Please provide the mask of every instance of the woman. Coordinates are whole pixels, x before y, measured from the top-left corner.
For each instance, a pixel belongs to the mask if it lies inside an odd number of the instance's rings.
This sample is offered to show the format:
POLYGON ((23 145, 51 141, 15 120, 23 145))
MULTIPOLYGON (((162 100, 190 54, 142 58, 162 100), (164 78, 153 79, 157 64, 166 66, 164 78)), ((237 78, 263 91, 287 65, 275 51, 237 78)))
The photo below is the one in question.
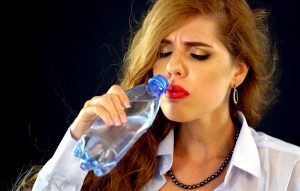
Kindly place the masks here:
POLYGON ((137 32, 126 55, 121 86, 113 85, 105 95, 97 96, 86 102, 84 106, 64 137, 53 157, 49 160, 40 172, 32 190, 107 190, 112 191, 147 190, 156 191, 192 189, 201 190, 300 190, 300 148, 255 131, 252 127, 256 126, 275 99, 274 76, 275 67, 265 22, 266 13, 262 10, 252 11, 245 0, 157 0, 150 9, 141 27, 137 32), (162 74, 168 79, 170 86, 161 101, 161 108, 155 121, 149 131, 142 136, 129 152, 111 172, 103 177, 97 178, 92 172, 88 173, 79 169, 79 161, 72 153, 76 142, 90 126, 96 116, 100 116, 105 123, 119 125, 126 122, 125 108, 131 106, 123 90, 148 81, 150 77, 157 74, 162 74))

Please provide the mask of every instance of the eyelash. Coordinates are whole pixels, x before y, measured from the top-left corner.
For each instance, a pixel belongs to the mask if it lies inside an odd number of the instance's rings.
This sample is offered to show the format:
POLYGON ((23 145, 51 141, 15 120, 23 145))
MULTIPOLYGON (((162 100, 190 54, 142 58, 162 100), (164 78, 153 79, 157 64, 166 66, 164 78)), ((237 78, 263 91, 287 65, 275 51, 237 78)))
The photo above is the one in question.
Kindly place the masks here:
POLYGON ((193 54, 192 52, 191 56, 196 59, 199 60, 204 60, 208 59, 210 55, 201 55, 193 54))
POLYGON ((167 56, 171 55, 172 52, 159 52, 158 55, 159 58, 167 57, 167 56))
MULTIPOLYGON (((202 61, 200 60, 205 60, 209 58, 210 55, 199 55, 191 53, 191 55, 193 58, 202 61)), ((159 52, 158 56, 159 58, 163 58, 168 56, 172 54, 172 52, 159 52)))

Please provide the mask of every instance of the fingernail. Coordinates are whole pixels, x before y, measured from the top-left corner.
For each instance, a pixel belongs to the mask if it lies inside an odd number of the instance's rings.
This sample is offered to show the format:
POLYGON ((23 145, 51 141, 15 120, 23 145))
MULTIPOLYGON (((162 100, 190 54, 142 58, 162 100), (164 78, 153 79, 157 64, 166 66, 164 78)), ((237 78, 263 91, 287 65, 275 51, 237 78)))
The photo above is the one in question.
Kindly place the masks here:
POLYGON ((124 104, 126 108, 130 108, 130 102, 128 100, 124 100, 124 104))
POLYGON ((114 124, 112 119, 109 119, 108 121, 108 125, 111 126, 114 124))
POLYGON ((127 116, 124 114, 120 114, 120 118, 122 123, 126 123, 127 121, 127 116))
POLYGON ((118 116, 116 116, 115 115, 114 120, 116 126, 120 126, 121 124, 120 120, 118 116))

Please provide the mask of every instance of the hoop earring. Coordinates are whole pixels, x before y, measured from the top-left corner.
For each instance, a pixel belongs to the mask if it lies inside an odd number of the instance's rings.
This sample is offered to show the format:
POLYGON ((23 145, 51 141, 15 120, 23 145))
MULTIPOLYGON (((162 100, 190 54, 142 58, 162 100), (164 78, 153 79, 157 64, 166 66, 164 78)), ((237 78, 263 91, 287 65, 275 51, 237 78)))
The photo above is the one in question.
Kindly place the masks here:
POLYGON ((238 92, 236 88, 236 84, 234 84, 233 91, 233 102, 236 106, 238 102, 238 92))

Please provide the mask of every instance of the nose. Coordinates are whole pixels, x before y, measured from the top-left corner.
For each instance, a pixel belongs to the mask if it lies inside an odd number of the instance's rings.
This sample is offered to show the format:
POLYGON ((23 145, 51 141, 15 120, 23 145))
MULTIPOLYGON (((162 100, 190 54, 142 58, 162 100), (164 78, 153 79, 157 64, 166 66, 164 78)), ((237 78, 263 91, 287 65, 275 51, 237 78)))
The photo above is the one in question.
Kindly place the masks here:
POLYGON ((176 55, 176 53, 174 52, 169 60, 167 64, 167 72, 169 77, 185 77, 187 74, 187 67, 184 61, 180 55, 176 55))

